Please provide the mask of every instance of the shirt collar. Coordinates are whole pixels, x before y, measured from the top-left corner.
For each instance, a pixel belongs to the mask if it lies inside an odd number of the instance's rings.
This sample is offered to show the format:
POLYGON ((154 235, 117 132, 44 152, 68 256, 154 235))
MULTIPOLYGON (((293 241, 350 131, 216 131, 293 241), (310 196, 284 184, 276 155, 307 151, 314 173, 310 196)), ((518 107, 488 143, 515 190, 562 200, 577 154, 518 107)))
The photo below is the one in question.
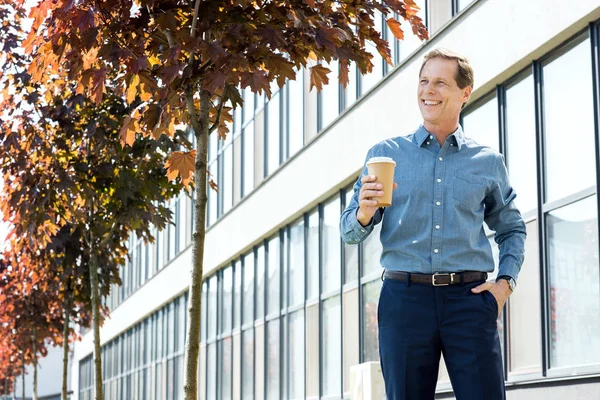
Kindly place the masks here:
MULTIPOLYGON (((460 151, 462 146, 465 142, 465 137, 461 125, 459 124, 457 129, 449 136, 447 140, 451 140, 451 143, 453 143, 457 146, 457 150, 460 151)), ((424 127, 425 126, 421 125, 415 134, 416 142, 420 148, 421 147, 430 134, 424 127)))

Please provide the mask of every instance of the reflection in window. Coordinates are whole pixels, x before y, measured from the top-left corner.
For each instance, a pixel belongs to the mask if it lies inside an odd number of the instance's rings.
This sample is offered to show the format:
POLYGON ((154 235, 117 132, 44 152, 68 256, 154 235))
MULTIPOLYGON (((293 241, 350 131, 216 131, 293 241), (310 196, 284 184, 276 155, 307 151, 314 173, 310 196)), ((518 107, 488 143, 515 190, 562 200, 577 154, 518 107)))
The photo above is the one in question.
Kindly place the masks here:
POLYGON ((290 245, 289 288, 290 288, 289 297, 290 306, 301 304, 304 300, 304 220, 302 218, 290 227, 289 236, 290 234, 290 245))
POLYGON ((335 198, 324 205, 323 210, 323 247, 322 294, 334 290, 339 290, 340 286, 341 276, 340 271, 341 261, 340 257, 341 253, 341 242, 339 229, 340 207, 340 201, 338 195, 335 198))
POLYGON ((488 146, 499 152, 499 132, 497 99, 494 97, 463 117, 463 129, 466 137, 475 140, 478 144, 488 146))
POLYGON ((308 235, 307 250, 308 254, 307 271, 307 298, 309 299, 318 296, 319 262, 319 222, 318 211, 316 210, 310 214, 308 221, 308 235))
POLYGON ((331 72, 327 75, 329 79, 329 83, 325 85, 320 93, 321 103, 321 123, 319 130, 323 129, 329 125, 339 114, 339 85, 338 81, 339 65, 339 61, 335 60, 328 64, 323 62, 323 66, 331 70, 331 72))
POLYGON ((267 106, 267 116, 268 120, 267 137, 267 175, 271 175, 280 165, 280 92, 276 92, 272 97, 267 106))
POLYGON ((547 201, 555 200, 595 185, 596 170, 595 161, 593 91, 589 38, 543 67, 544 92, 545 142, 547 177, 547 201))
POLYGON ((537 208, 537 180, 536 147, 535 106, 533 76, 529 76, 507 89, 506 96, 507 165, 509 170, 511 186, 515 189, 517 196, 515 203, 522 214, 537 208))
POLYGON ((323 301, 323 319, 322 338, 323 342, 322 353, 323 377, 323 395, 339 395, 341 386, 341 347, 340 343, 341 333, 341 309, 340 296, 336 296, 323 301))
POLYGON ((600 328, 600 286, 598 244, 597 198, 595 195, 553 211, 546 216, 548 240, 548 258, 550 274, 550 315, 551 337, 550 347, 551 367, 562 367, 584 365, 600 362, 600 343, 597 339, 600 328))
POLYGON ((364 344, 363 353, 364 361, 379 361, 378 342, 377 310, 382 281, 378 278, 373 281, 368 283, 363 286, 363 307, 364 319, 363 332, 364 344))

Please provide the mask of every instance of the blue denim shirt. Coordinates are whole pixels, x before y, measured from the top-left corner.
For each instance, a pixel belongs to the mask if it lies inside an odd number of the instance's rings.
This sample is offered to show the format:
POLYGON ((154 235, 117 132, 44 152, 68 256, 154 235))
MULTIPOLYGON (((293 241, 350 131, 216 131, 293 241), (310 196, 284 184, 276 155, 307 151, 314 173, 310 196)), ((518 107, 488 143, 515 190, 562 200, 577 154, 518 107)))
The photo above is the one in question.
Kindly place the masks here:
POLYGON ((385 269, 418 273, 457 272, 469 270, 490 272, 494 270, 492 251, 483 226, 484 221, 495 234, 495 240, 499 246, 499 269, 498 276, 507 275, 516 280, 524 259, 524 248, 526 236, 525 224, 513 201, 516 195, 509 182, 503 156, 492 149, 465 137, 461 127, 448 137, 441 148, 434 135, 430 135, 421 125, 418 130, 410 135, 392 138, 378 143, 368 151, 361 177, 367 174, 366 159, 377 156, 392 157, 396 163, 394 180, 399 186, 393 193, 392 206, 378 209, 369 225, 363 228, 357 220, 358 196, 362 184, 360 178, 355 183, 353 197, 340 217, 340 230, 343 241, 348 244, 356 244, 363 241, 372 231, 375 224, 383 223, 380 238, 383 247, 380 262, 385 269))

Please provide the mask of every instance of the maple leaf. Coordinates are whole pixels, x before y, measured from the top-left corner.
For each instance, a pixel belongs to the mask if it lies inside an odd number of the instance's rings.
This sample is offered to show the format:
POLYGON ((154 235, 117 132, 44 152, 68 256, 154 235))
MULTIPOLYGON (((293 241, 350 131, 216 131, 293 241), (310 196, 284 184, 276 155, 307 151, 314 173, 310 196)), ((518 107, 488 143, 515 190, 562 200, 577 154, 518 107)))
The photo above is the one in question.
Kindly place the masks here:
POLYGON ((265 72, 261 70, 256 71, 250 72, 245 71, 240 74, 241 79, 240 82, 242 88, 250 87, 252 91, 261 94, 262 94, 263 89, 270 100, 271 94, 271 90, 270 85, 265 72))
POLYGON ((126 145, 132 146, 135 141, 135 136, 136 132, 135 129, 135 120, 133 120, 131 116, 127 116, 124 121, 119 133, 120 139, 121 139, 121 143, 123 147, 126 145))
POLYGON ((404 40, 404 33, 401 27, 401 24, 397 20, 393 18, 389 18, 386 22, 395 37, 399 40, 404 40))
POLYGON ((343 87, 346 88, 349 82, 349 67, 350 63, 348 59, 341 59, 339 63, 340 67, 339 76, 339 80, 343 87))
POLYGON ((310 91, 314 87, 316 87, 318 91, 321 91, 323 87, 323 84, 329 84, 329 79, 327 75, 331 70, 321 65, 316 65, 310 68, 310 91))
POLYGON ((195 167, 196 149, 188 152, 184 152, 176 151, 172 153, 165 165, 167 169, 167 176, 170 180, 174 180, 178 176, 181 178, 183 185, 187 187, 191 181, 192 178, 195 171, 195 167))
POLYGON ((132 78, 127 89, 127 93, 126 98, 127 103, 130 104, 134 102, 137 92, 137 87, 139 83, 139 75, 135 74, 132 78))

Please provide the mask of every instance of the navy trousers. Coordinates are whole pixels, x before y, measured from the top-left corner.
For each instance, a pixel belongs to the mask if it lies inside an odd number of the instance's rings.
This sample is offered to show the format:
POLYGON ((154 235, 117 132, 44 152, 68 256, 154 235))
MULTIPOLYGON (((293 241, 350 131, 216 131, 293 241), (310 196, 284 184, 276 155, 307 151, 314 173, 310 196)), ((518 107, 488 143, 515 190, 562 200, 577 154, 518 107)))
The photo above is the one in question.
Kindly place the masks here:
POLYGON ((434 399, 441 353, 444 359, 457 400, 505 400, 505 393, 502 360, 497 325, 498 306, 493 295, 487 291, 475 295, 469 290, 484 282, 438 287, 422 285, 389 279, 385 279, 381 288, 378 310, 379 352, 388 400, 429 400, 434 399))

